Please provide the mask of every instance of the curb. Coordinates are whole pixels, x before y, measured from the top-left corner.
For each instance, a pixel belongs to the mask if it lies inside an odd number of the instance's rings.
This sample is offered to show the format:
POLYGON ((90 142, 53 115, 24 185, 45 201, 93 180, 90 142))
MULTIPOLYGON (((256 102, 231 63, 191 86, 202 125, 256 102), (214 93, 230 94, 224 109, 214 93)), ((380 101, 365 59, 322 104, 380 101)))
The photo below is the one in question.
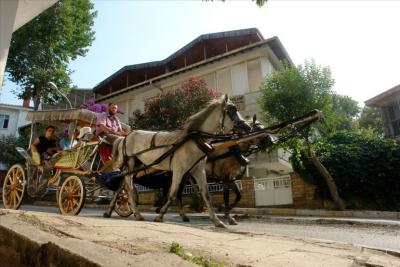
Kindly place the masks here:
POLYGON ((0 225, 0 255, 4 261, 2 266, 77 266, 100 267, 100 265, 92 261, 81 255, 76 254, 50 241, 46 242, 39 242, 5 227, 0 225))
POLYGON ((400 212, 374 211, 363 211, 347 210, 343 211, 325 210, 312 210, 302 209, 280 208, 234 208, 231 213, 235 213, 251 215, 264 215, 287 216, 300 216, 323 217, 329 217, 352 218, 358 218, 381 219, 385 219, 400 220, 400 212))
MULTIPOLYGON (((238 214, 252 216, 279 216, 302 217, 318 217, 315 219, 333 219, 337 218, 350 219, 366 219, 395 220, 400 223, 400 212, 374 211, 363 211, 347 210, 343 211, 327 210, 315 209, 317 210, 305 209, 281 208, 233 208, 231 212, 233 214, 238 214)), ((57 203, 46 201, 35 201, 26 204, 57 207, 57 203)), ((109 204, 86 203, 83 207, 90 208, 106 209, 109 204)), ((156 208, 150 205, 140 205, 139 207, 141 212, 155 212, 156 208)), ((170 212, 179 212, 178 208, 172 205, 169 209, 170 212)), ((196 214, 187 209, 184 211, 191 214, 196 214)), ((203 215, 207 217, 209 215, 203 215)), ((379 223, 378 221, 373 223, 379 223)))

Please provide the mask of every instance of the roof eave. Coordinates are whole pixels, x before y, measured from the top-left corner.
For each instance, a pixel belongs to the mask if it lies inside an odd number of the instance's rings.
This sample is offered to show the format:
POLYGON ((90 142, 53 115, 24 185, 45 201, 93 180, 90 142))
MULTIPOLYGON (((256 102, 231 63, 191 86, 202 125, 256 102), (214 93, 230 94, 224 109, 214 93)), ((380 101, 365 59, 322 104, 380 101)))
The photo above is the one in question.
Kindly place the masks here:
POLYGON ((213 57, 194 64, 178 70, 161 75, 134 85, 128 87, 112 93, 99 98, 94 101, 99 102, 105 100, 135 89, 148 85, 163 79, 168 78, 173 76, 210 63, 232 56, 236 54, 248 51, 261 46, 266 45, 270 46, 274 53, 276 53, 278 48, 281 49, 280 56, 277 56, 279 60, 287 60, 289 64, 293 64, 293 63, 283 46, 278 37, 274 37, 270 38, 258 43, 253 44, 234 50, 230 51, 230 52, 213 57), (269 43, 276 42, 277 47, 271 47, 269 43))
POLYGON ((384 103, 387 103, 391 101, 389 98, 393 98, 392 97, 400 94, 400 85, 398 85, 394 87, 372 98, 367 100, 364 102, 366 106, 375 107, 381 107, 385 106, 384 103))
POLYGON ((209 39, 225 37, 232 37, 237 35, 256 34, 263 40, 264 39, 260 31, 256 28, 249 28, 247 29, 237 30, 205 34, 201 35, 193 40, 177 51, 163 60, 137 64, 129 65, 125 66, 114 73, 110 76, 93 87, 93 92, 96 92, 97 89, 110 81, 125 71, 127 71, 140 68, 161 66, 165 64, 174 58, 182 54, 197 43, 209 39))

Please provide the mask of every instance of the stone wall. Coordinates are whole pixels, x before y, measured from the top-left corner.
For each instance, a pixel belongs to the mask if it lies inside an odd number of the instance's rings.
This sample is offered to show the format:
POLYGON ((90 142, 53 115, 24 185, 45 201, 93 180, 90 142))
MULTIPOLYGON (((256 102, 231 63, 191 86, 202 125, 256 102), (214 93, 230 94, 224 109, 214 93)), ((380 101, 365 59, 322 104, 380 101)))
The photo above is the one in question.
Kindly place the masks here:
POLYGON ((298 208, 310 208, 314 209, 319 208, 333 208, 333 203, 329 200, 324 200, 319 197, 316 192, 317 186, 315 185, 306 183, 298 174, 293 172, 292 174, 291 172, 292 191, 293 203, 293 207, 298 208))
POLYGON ((153 205, 155 203, 156 197, 156 191, 149 191, 147 192, 143 192, 139 193, 139 201, 140 205, 153 205))

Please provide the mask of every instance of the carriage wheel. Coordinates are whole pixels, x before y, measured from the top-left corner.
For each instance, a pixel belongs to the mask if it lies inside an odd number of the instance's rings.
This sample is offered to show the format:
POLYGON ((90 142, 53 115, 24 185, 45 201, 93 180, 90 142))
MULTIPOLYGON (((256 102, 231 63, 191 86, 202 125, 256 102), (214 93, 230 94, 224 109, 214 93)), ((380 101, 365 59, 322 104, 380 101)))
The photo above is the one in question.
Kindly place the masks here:
POLYGON ((6 209, 13 209, 17 210, 21 206, 25 191, 26 181, 25 172, 24 167, 20 164, 14 164, 8 171, 4 180, 3 187, 3 195, 2 193, 3 204, 6 209))
POLYGON ((85 185, 80 177, 76 176, 68 176, 64 181, 61 186, 60 190, 58 193, 58 197, 57 199, 60 212, 64 215, 78 215, 82 208, 84 204, 86 195, 85 185))
POLYGON ((129 204, 129 199, 127 190, 124 187, 120 192, 117 198, 116 204, 114 209, 117 214, 122 217, 128 217, 133 214, 129 204))

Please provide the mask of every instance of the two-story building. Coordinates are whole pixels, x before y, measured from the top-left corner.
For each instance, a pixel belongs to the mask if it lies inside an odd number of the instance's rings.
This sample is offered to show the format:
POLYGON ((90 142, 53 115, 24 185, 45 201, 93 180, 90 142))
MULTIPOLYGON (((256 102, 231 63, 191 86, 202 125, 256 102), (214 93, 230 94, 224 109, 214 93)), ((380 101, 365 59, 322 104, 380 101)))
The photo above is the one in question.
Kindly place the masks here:
POLYGON ((380 108, 381 112, 384 122, 384 131, 386 136, 395 139, 400 140, 400 84, 366 101, 365 102, 366 106, 380 108))
POLYGON ((8 104, 0 104, 0 135, 4 136, 11 135, 17 136, 19 135, 18 131, 19 127, 25 126, 31 122, 26 121, 27 112, 32 110, 34 110, 27 105, 25 106, 12 105, 8 104))
MULTIPOLYGON (((29 108, 29 102, 24 102, 24 106, 13 105, 7 104, 0 104, 0 136, 8 136, 10 135, 17 136, 19 135, 18 131, 19 127, 25 126, 31 122, 26 121, 26 116, 28 111, 32 110, 32 108, 29 108)), ((3 172, 8 168, 1 162, 0 158, 0 172, 3 172)), ((0 176, 2 176, 2 173, 0 173, 0 176)))
MULTIPOLYGON (((118 104, 126 113, 119 118, 125 123, 136 109, 144 110, 144 101, 159 94, 176 88, 184 81, 192 77, 199 77, 204 79, 209 87, 215 88, 219 94, 227 94, 236 104, 242 116, 257 114, 261 112, 256 100, 260 94, 259 88, 264 77, 280 67, 281 60, 293 65, 289 56, 277 36, 265 40, 257 28, 239 30, 201 35, 165 59, 160 61, 125 66, 95 86, 93 90, 97 102, 112 102, 118 104)), ((274 187, 283 189, 290 193, 282 193, 272 199, 267 199, 260 194, 258 205, 291 204, 290 177, 276 178, 293 172, 288 160, 288 153, 280 149, 267 154, 262 153, 252 156, 247 175, 255 177, 259 180, 256 188, 261 191, 274 187), (279 180, 272 181, 274 177, 279 180)))

